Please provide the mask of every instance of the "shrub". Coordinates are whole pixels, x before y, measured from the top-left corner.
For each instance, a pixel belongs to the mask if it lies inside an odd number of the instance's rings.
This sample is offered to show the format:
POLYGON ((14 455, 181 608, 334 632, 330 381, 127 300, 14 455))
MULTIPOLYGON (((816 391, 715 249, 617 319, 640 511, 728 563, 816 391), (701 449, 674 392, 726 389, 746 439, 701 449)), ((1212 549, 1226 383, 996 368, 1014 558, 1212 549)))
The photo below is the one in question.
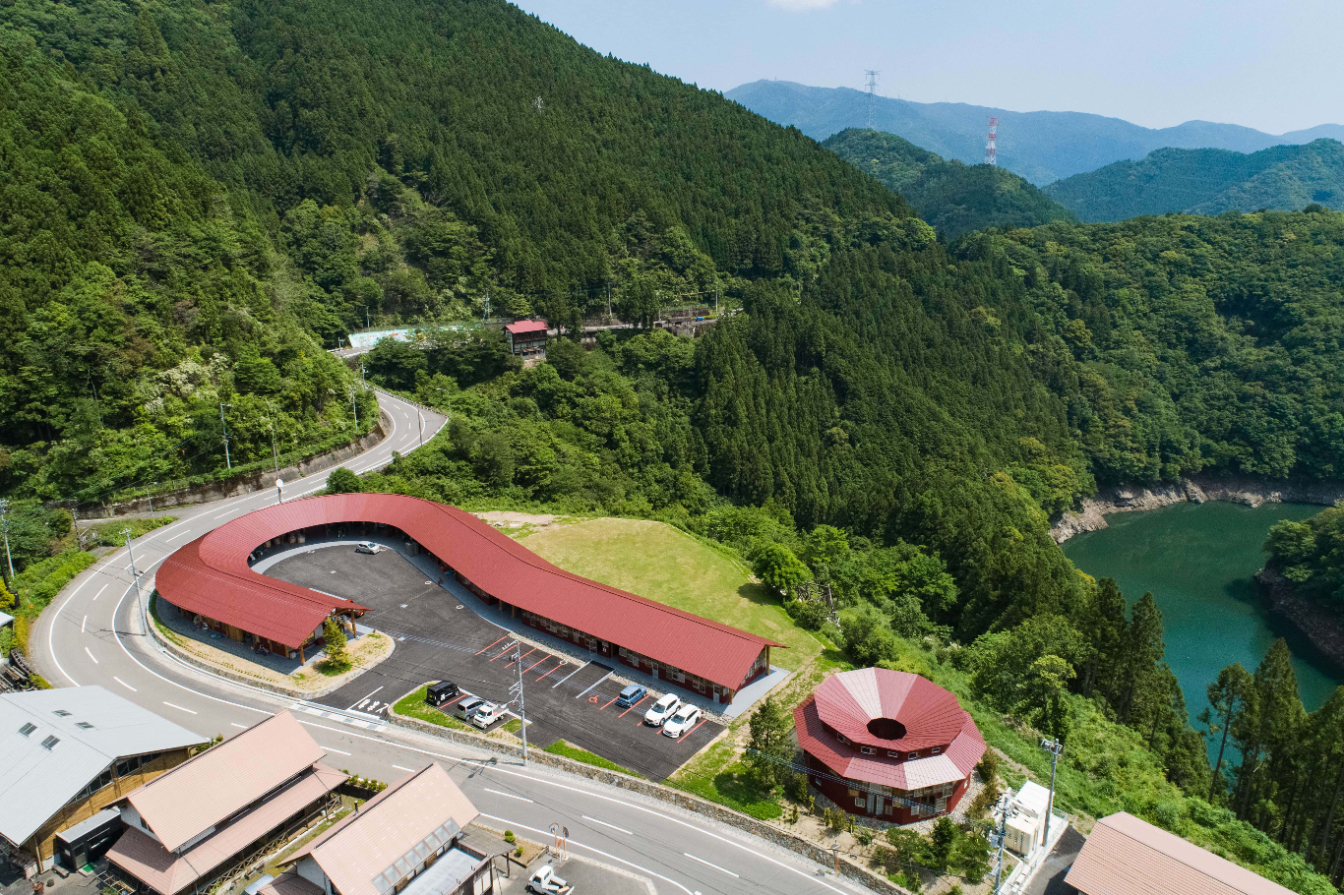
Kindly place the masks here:
POLYGON ((503 837, 506 842, 513 844, 516 842, 516 837, 512 830, 506 830, 503 837))

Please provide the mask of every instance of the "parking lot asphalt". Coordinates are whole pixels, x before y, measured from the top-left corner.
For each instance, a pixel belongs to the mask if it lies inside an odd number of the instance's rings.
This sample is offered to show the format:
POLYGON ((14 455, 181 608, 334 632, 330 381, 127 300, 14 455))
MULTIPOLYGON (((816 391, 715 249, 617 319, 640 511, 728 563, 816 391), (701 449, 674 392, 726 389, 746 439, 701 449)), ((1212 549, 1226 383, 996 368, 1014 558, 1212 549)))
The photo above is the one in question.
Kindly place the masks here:
POLYGON ((397 552, 388 549, 376 555, 359 554, 349 546, 324 547, 286 558, 265 569, 269 576, 353 600, 373 610, 361 622, 396 639, 393 656, 340 689, 317 701, 338 708, 381 714, 400 697, 430 681, 451 680, 466 692, 499 704, 510 700, 509 687, 523 674, 530 746, 544 748, 560 739, 593 752, 658 782, 666 778, 719 733, 723 726, 706 719, 676 741, 643 723, 643 714, 661 693, 655 691, 629 710, 614 704, 622 686, 612 675, 615 663, 580 662, 525 643, 515 652, 512 634, 487 619, 494 610, 472 597, 462 602, 397 552))

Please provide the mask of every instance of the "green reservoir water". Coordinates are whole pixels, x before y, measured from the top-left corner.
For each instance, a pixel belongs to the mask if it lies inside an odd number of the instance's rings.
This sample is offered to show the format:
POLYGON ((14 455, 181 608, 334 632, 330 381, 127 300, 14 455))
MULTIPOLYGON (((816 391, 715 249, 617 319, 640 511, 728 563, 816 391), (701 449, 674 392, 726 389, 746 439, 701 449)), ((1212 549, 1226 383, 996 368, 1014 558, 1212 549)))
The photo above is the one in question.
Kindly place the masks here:
POLYGON ((1344 683, 1344 675, 1287 625, 1270 615, 1263 605, 1253 578, 1265 559, 1261 547, 1272 524, 1283 519, 1303 520, 1322 509, 1316 506, 1267 504, 1256 510, 1231 503, 1211 502, 1200 505, 1184 503, 1155 511, 1109 514, 1109 529, 1077 535, 1064 544, 1065 553, 1082 570, 1095 577, 1114 577, 1130 605, 1151 590, 1163 615, 1167 659, 1183 690, 1192 721, 1207 704, 1206 689, 1225 665, 1238 661, 1253 672, 1275 638, 1285 637, 1292 652, 1301 695, 1308 711, 1319 707, 1338 684, 1344 683))

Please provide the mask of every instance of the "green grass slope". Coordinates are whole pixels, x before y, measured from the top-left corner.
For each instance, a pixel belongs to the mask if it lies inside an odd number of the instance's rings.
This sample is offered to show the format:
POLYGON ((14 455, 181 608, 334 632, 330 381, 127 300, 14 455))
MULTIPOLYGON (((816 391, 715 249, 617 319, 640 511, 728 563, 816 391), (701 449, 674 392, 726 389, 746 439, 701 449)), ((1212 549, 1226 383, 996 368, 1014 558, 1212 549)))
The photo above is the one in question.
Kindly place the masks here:
POLYGON ((1299 210, 1313 203, 1344 211, 1344 143, 1324 138, 1302 146, 1277 146, 1249 154, 1213 149, 1160 149, 1137 161, 1123 161, 1049 185, 1044 192, 1085 221, 1116 221, 1138 216, 1170 213, 1217 214, 1227 211, 1250 212, 1263 209, 1299 210))
POLYGON ((945 238, 953 239, 971 231, 996 227, 1031 227, 1056 221, 1073 222, 1074 216, 1020 176, 1005 169, 986 165, 967 165, 957 161, 947 161, 895 135, 870 130, 848 129, 827 139, 823 145, 904 197, 923 219, 934 226, 945 238))

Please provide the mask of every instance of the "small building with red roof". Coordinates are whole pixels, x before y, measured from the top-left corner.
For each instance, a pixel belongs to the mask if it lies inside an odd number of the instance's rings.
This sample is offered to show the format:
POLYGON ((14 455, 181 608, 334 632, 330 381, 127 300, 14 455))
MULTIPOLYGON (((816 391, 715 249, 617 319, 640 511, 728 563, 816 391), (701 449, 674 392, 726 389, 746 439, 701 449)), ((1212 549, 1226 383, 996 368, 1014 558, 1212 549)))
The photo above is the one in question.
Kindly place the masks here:
POLYGON ((806 752, 810 783, 849 813, 902 824, 951 813, 967 790, 973 768, 987 748, 973 720, 950 692, 915 674, 868 667, 830 676, 794 712, 799 746, 806 752))
POLYGON ((529 354, 544 350, 548 335, 548 326, 545 321, 537 320, 523 320, 505 325, 505 333, 511 352, 516 355, 529 354))

